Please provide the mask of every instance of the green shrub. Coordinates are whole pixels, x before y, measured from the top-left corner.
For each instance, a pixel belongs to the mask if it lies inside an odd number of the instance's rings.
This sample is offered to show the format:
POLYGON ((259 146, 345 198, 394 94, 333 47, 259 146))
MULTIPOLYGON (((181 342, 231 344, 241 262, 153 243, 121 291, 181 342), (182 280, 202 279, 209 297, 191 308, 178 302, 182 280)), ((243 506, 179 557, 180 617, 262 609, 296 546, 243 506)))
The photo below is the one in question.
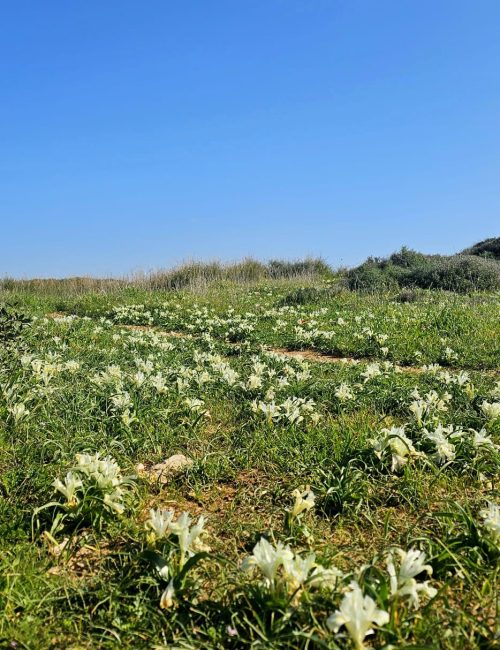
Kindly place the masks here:
POLYGON ((16 338, 26 326, 30 325, 31 319, 22 313, 17 311, 11 307, 6 305, 0 305, 0 341, 5 342, 10 341, 16 338))
POLYGON ((377 291, 390 289, 407 288, 439 289, 464 293, 475 291, 496 290, 500 288, 500 263, 495 260, 473 255, 459 255, 449 256, 427 255, 403 247, 399 252, 393 254, 388 258, 368 258, 363 264, 347 272, 347 282, 350 290, 377 291))
POLYGON ((462 251, 461 255, 471 255, 489 258, 492 259, 500 260, 500 236, 495 238, 489 238, 475 244, 469 248, 462 251))
POLYGON ((406 268, 414 268, 418 266, 425 266, 428 262, 430 256, 423 254, 403 246, 400 251, 393 253, 389 258, 389 262, 396 266, 406 268))
POLYGON ((349 270, 346 277, 348 287, 352 290, 373 291, 379 291, 399 287, 398 281, 391 273, 387 271, 387 264, 374 258, 369 258, 366 262, 354 269, 349 270))
POLYGON ((415 268, 409 276, 409 285, 424 288, 439 289, 464 293, 475 291, 481 291, 496 290, 500 288, 500 264, 494 260, 483 259, 479 257, 463 255, 435 259, 431 264, 415 268))

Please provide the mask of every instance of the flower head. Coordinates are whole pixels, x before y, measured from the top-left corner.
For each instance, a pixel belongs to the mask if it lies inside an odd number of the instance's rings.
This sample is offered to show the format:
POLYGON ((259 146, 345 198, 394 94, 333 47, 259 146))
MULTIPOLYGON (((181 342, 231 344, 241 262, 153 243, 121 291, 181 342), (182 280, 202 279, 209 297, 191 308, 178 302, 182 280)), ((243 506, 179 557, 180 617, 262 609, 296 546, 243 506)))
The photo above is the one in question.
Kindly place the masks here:
POLYGON ((389 622, 389 616, 388 612, 378 608, 374 600, 369 595, 363 596, 361 589, 357 583, 353 583, 351 589, 344 597, 338 610, 329 616, 327 620, 327 625, 335 634, 344 625, 354 643, 356 650, 363 650, 364 646, 363 642, 366 636, 374 633, 372 626, 374 622, 377 626, 382 626, 389 622))
POLYGON ((312 490, 307 485, 305 490, 295 489, 293 490, 292 495, 294 498, 294 504, 290 512, 292 518, 296 518, 304 512, 309 510, 313 508, 315 503, 315 496, 312 490))

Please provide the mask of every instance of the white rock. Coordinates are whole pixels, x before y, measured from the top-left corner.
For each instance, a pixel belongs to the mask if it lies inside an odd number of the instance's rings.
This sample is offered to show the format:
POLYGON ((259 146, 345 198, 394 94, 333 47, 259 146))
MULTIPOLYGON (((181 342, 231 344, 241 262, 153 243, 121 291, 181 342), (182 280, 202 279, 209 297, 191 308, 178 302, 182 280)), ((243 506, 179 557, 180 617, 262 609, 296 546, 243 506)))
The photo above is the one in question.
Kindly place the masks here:
POLYGON ((193 460, 188 458, 182 454, 175 454, 164 461, 151 467, 150 472, 152 476, 161 483, 167 483, 170 478, 182 472, 193 465, 193 460))

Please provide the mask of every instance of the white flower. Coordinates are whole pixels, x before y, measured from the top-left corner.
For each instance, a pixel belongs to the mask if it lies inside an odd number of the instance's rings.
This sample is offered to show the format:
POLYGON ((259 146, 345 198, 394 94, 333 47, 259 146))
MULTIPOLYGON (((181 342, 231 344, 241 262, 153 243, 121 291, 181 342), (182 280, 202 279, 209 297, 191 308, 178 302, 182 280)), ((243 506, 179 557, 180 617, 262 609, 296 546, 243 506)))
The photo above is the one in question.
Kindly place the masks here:
POLYGON ((76 495, 77 492, 83 485, 82 481, 71 472, 68 472, 63 483, 59 479, 55 479, 52 484, 54 488, 65 496, 67 500, 68 505, 76 505, 78 502, 78 498, 76 495))
POLYGON ((141 387, 144 383, 146 379, 146 375, 141 371, 137 371, 131 378, 132 383, 137 387, 141 387))
POLYGON ((427 393, 422 399, 417 388, 412 392, 412 396, 416 399, 410 404, 409 409, 413 414, 418 424, 421 425, 423 420, 429 417, 435 418, 435 413, 447 411, 448 408, 446 404, 451 399, 451 395, 446 392, 440 397, 436 391, 432 390, 427 393))
POLYGON ((500 547, 500 505, 489 502, 487 508, 480 511, 480 515, 483 521, 482 524, 495 543, 500 547))
POLYGON ((340 570, 335 567, 326 568, 318 564, 313 570, 308 579, 308 585, 312 587, 329 588, 335 588, 338 582, 344 575, 340 570))
POLYGON ((368 364, 365 370, 361 375, 361 376, 365 378, 365 382, 366 382, 372 378, 381 374, 380 367, 378 363, 374 363, 372 364, 368 364))
POLYGON ((74 360, 70 360, 65 363, 65 368, 68 372, 73 373, 77 372, 78 371, 80 367, 80 363, 74 360))
POLYGON ((261 387, 262 385, 262 380, 260 376, 255 374, 251 374, 248 379, 247 387, 251 390, 253 390, 261 387))
POLYGON ((499 446, 494 443, 491 437, 486 433, 485 429, 481 429, 479 432, 471 430, 473 434, 472 443, 474 447, 478 450, 484 450, 488 449, 493 451, 499 449, 499 446))
POLYGON ((458 354, 449 347, 446 347, 444 351, 444 356, 448 361, 457 360, 458 358, 458 354))
POLYGON ((159 372, 155 375, 150 377, 149 380, 151 384, 156 390, 160 394, 165 394, 168 390, 165 379, 159 372))
POLYGON ((316 567, 315 556, 313 552, 302 557, 297 555, 291 559, 284 560, 283 567, 284 579, 287 584, 289 591, 293 592, 299 589, 307 580, 312 569, 316 567))
POLYGON ((279 541, 275 547, 264 538, 261 538, 254 548, 252 554, 245 559, 242 565, 242 569, 246 571, 256 566, 263 574, 268 587, 274 587, 276 581, 279 568, 286 563, 293 561, 294 555, 289 546, 285 546, 279 541))
POLYGON ((423 437, 431 441, 436 447, 435 457, 438 462, 441 463, 448 461, 454 460, 455 456, 455 447, 448 439, 445 435, 445 433, 451 433, 451 427, 444 428, 441 424, 437 427, 432 433, 424 429, 423 437))
POLYGON ((315 496, 311 489, 307 486, 305 490, 295 489, 293 490, 292 495, 295 499, 294 504, 290 512, 292 517, 293 518, 297 517, 303 512, 309 510, 313 508, 315 503, 315 496))
POLYGON ((481 409, 486 417, 490 420, 495 420, 500 417, 500 402, 493 402, 491 403, 484 400, 481 405, 481 409))
POLYGON ((432 574, 432 567, 425 563, 426 556, 423 552, 413 549, 406 551, 402 549, 396 549, 389 554, 387 561, 387 567, 390 578, 391 592, 392 596, 408 597, 411 605, 416 609, 420 606, 419 594, 421 593, 430 598, 434 597, 438 591, 428 585, 428 581, 422 582, 417 582, 415 577, 423 573, 432 574), (399 559, 399 570, 396 569, 395 558, 395 554, 399 559))
POLYGON ((205 405, 204 401, 200 399, 196 398, 185 398, 184 402, 188 407, 192 411, 196 413, 201 413, 206 412, 205 405))
POLYGON ((337 388, 334 393, 335 395, 341 402, 353 399, 354 395, 352 391, 350 386, 346 383, 342 382, 337 388))
POLYGON ((123 514, 125 507, 121 501, 122 497, 122 491, 120 490, 113 491, 115 492, 105 494, 103 500, 104 504, 119 515, 123 514))
POLYGON ((150 530, 155 538, 160 539, 168 536, 173 531, 171 526, 174 516, 174 511, 172 510, 150 509, 150 514, 149 518, 145 523, 146 530, 150 530))
POLYGON ((205 518, 201 515, 196 524, 191 526, 192 522, 191 518, 187 512, 183 512, 176 521, 170 524, 171 530, 177 536, 180 550, 180 565, 183 566, 186 555, 191 556, 196 552, 209 550, 207 546, 201 542, 201 538, 205 532, 204 530, 205 518))
POLYGON ((12 415, 16 424, 20 422, 28 416, 30 412, 26 407, 24 403, 17 403, 12 406, 8 408, 8 412, 12 415))
POLYGON ((354 643, 356 650, 363 650, 364 646, 363 642, 366 636, 375 633, 371 625, 374 623, 379 626, 383 626, 389 622, 389 613, 378 608, 374 600, 368 595, 364 596, 358 584, 354 583, 351 590, 344 596, 339 609, 328 617, 327 621, 327 625, 332 632, 337 633, 340 628, 344 625, 354 643))
POLYGON ((387 450, 392 453, 392 471, 396 471, 402 468, 408 461, 408 457, 417 457, 421 455, 414 447, 412 441, 405 435, 405 427, 393 427, 390 429, 385 428, 381 430, 381 436, 371 441, 373 447, 377 456, 381 459, 387 450))
POLYGON ((137 418, 133 412, 129 409, 125 409, 121 415, 120 416, 121 420, 126 427, 129 427, 133 422, 137 420, 137 418))
POLYGON ((251 407, 253 412, 262 412, 266 417, 270 421, 274 419, 278 419, 280 415, 279 411, 279 407, 273 401, 268 403, 261 401, 253 401, 251 407))

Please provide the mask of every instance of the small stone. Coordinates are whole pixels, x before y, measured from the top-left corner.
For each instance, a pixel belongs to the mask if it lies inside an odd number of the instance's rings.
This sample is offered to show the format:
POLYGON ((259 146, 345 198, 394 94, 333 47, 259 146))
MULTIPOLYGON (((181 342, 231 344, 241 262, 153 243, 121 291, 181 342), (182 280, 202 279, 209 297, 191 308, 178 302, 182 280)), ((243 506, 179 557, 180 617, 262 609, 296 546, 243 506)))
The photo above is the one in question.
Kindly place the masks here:
POLYGON ((193 460, 188 458, 182 454, 175 454, 164 461, 151 467, 150 472, 152 476, 162 484, 167 483, 170 478, 182 472, 193 465, 193 460))

